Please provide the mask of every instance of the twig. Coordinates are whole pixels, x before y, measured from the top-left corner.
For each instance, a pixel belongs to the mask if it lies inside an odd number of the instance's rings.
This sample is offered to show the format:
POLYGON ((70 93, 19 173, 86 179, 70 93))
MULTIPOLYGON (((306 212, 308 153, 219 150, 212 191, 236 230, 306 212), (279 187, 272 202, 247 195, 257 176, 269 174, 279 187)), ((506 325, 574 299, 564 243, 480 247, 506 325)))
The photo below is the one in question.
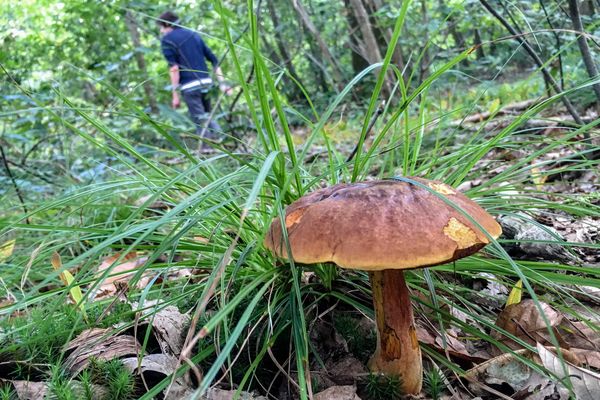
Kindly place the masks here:
MULTIPOLYGON (((15 189, 15 191, 25 213, 27 215, 28 211, 24 201, 24 199, 9 166, 2 144, 0 142, 0 154, 2 158, 3 164, 7 173, 7 174, 11 181, 15 189)), ((25 220, 27 224, 30 224, 29 218, 27 217, 25 220)))
MULTIPOLYGON (((509 24, 507 20, 503 17, 485 0, 480 0, 481 4, 508 30, 523 47, 533 60, 540 70, 545 78, 550 84, 552 88, 557 94, 561 93, 561 90, 549 71, 544 67, 544 63, 533 49, 527 40, 526 40, 509 24)), ((580 116, 566 96, 561 96, 561 100, 577 124, 582 125, 584 124, 580 116)))
POLYGON ((547 21, 555 38, 556 44, 556 49, 558 57, 557 56, 558 61, 560 78, 560 85, 561 89, 564 88, 564 76, 562 58, 562 52, 560 51, 562 47, 560 37, 556 31, 554 26, 547 11, 543 0, 538 0, 544 13, 547 21))
MULTIPOLYGON (((368 137, 370 132, 378 118, 383 113, 385 106, 385 101, 383 101, 378 107, 369 122, 366 133, 365 137, 368 137)), ((350 162, 354 157, 356 154, 358 150, 358 144, 357 144, 347 159, 346 162, 350 162)))

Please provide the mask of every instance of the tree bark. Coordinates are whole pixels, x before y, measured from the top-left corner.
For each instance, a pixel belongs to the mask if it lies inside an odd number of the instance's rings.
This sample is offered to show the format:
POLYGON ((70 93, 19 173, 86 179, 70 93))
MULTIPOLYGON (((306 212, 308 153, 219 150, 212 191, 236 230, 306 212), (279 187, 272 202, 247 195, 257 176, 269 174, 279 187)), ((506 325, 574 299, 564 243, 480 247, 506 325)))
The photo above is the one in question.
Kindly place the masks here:
POLYGON ((477 59, 481 59, 485 57, 485 53, 483 48, 482 41, 480 34, 479 29, 475 29, 474 32, 474 43, 477 47, 476 48, 476 55, 477 59))
POLYGON ((286 42, 279 28, 280 24, 279 17, 273 0, 268 0, 267 4, 269 11, 270 16, 274 27, 275 37, 277 47, 282 58, 283 64, 288 70, 290 74, 293 78, 299 82, 301 81, 297 73, 293 64, 293 58, 290 54, 286 46, 286 42))
POLYGON ((297 0, 292 0, 292 4, 298 15, 302 23, 311 34, 317 43, 325 60, 332 66, 332 74, 334 82, 334 86, 339 89, 339 85, 342 81, 342 76, 341 69, 339 65, 315 26, 303 5, 297 0))
MULTIPOLYGON (((596 66, 587 43, 587 38, 583 35, 579 35, 577 40, 584 63, 589 76, 593 79, 598 77, 598 70, 596 66)), ((570 15, 573 25, 575 31, 585 33, 585 31, 582 23, 577 0, 568 0, 569 9, 570 15)), ((598 102, 600 105, 600 84, 598 83, 592 86, 598 102)))
POLYGON ((560 88, 564 89, 565 85, 564 84, 564 75, 563 68, 562 55, 560 50, 562 46, 560 36, 557 31, 556 31, 549 14, 546 9, 545 5, 544 0, 539 0, 540 5, 543 11, 548 24, 553 33, 555 40, 556 51, 558 55, 557 60, 558 61, 557 66, 559 74, 560 80, 560 88))
MULTIPOLYGON (((380 50, 384 55, 393 35, 393 31, 389 27, 385 28, 381 27, 377 22, 377 18, 373 16, 384 7, 384 3, 380 0, 365 0, 367 7, 370 11, 371 18, 371 24, 373 27, 374 32, 377 39, 380 43, 380 50)), ((404 58, 400 44, 398 42, 392 57, 392 61, 401 71, 405 68, 404 58)))
MULTIPOLYGON (((537 54, 530 45, 529 42, 524 39, 522 34, 518 32, 485 0, 479 0, 482 5, 508 30, 523 47, 530 56, 541 71, 547 81, 551 86, 555 93, 559 93, 561 92, 560 88, 549 72, 544 66, 544 64, 537 54)), ((583 121, 569 100, 566 96, 561 96, 561 100, 577 124, 583 125, 583 121)))
POLYGON ((125 21, 129 31, 134 48, 134 52, 137 65, 142 74, 144 80, 143 87, 148 103, 152 112, 154 113, 158 112, 158 107, 156 102, 156 98, 152 84, 148 77, 146 65, 143 53, 142 53, 136 49, 141 48, 141 41, 137 22, 132 12, 127 9, 125 17, 125 21))
POLYGON ((352 9, 361 32, 362 37, 365 45, 364 49, 366 58, 370 65, 382 61, 381 51, 380 50, 369 20, 369 16, 361 0, 349 0, 352 9))
MULTIPOLYGON (((357 22, 360 29, 364 44, 363 50, 367 60, 371 65, 383 61, 383 59, 369 17, 368 13, 363 4, 362 0, 349 0, 357 22)), ((386 78, 384 83, 385 95, 387 97, 392 93, 392 85, 389 79, 386 78)))

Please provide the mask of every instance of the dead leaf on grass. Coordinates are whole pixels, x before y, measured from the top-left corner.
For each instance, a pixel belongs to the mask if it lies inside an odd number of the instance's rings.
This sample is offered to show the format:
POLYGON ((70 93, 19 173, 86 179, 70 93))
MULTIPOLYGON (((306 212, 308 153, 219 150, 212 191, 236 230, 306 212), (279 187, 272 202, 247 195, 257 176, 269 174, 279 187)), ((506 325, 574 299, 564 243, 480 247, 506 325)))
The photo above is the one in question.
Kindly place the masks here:
POLYGON ((489 359, 489 355, 475 349, 469 350, 465 344, 458 339, 459 333, 456 329, 452 328, 445 331, 445 345, 444 340, 438 332, 432 332, 417 323, 417 337, 419 342, 429 345, 442 354, 443 354, 447 351, 449 355, 464 360, 475 362, 482 362, 489 359))
MULTIPOLYGON (((136 357, 122 359, 123 365, 133 374, 138 375, 140 381, 138 387, 145 387, 151 389, 167 377, 176 372, 179 366, 179 361, 177 357, 165 354, 151 354, 145 356, 140 360, 136 357)), ((183 393, 191 394, 193 391, 191 381, 187 375, 178 378, 174 381, 175 391, 179 396, 183 393)), ((188 397, 178 397, 181 398, 186 398, 188 397)))
POLYGON ((600 398, 600 374, 594 372, 574 365, 565 360, 564 363, 554 354, 538 342, 537 347, 538 353, 542 363, 545 367, 559 378, 559 382, 569 378, 572 386, 573 393, 578 400, 596 400, 600 398))
POLYGON ((128 335, 112 336, 109 329, 92 328, 83 332, 65 347, 65 351, 73 350, 66 359, 64 365, 72 374, 76 374, 86 368, 92 358, 104 361, 108 361, 126 356, 136 355, 141 351, 141 347, 138 341, 132 336, 128 335))
MULTIPOLYGON (((137 271, 148 259, 147 257, 139 257, 136 252, 130 252, 124 256, 121 264, 113 265, 121 256, 119 252, 109 257, 105 258, 98 268, 97 277, 99 280, 109 269, 110 271, 107 276, 98 284, 94 298, 98 300, 101 299, 114 296, 118 291, 118 283, 123 282, 127 283, 137 271)), ((145 272, 136 283, 135 288, 142 289, 152 280, 152 274, 145 272)))
POLYGON ((163 375, 163 378, 171 374, 177 370, 178 366, 178 358, 174 356, 163 354, 152 354, 144 356, 141 361, 136 357, 131 357, 122 359, 123 364, 127 370, 128 370, 132 373, 137 373, 138 369, 138 362, 139 364, 139 369, 142 373, 150 371, 163 375))
POLYGON ((152 322, 152 326, 162 351, 167 354, 179 355, 183 348, 185 338, 184 335, 184 331, 190 320, 190 315, 180 313, 176 306, 167 306, 154 315, 152 322))
MULTIPOLYGON (((536 342, 550 343, 548 329, 545 321, 532 299, 526 299, 519 303, 507 306, 499 315, 496 322, 497 326, 505 330, 512 335, 533 346, 536 342)), ((546 303, 540 302, 541 307, 552 328, 556 328, 561 322, 563 318, 562 314, 556 311, 546 303)), ((513 350, 523 347, 513 340, 497 331, 492 331, 492 336, 513 350)), ((495 354, 500 354, 500 349, 494 348, 495 354)))
POLYGON ((505 353, 491 359, 477 366, 466 372, 465 376, 469 382, 468 388, 473 394, 481 396, 490 396, 489 390, 496 390, 515 399, 526 400, 568 400, 568 392, 554 381, 539 374, 516 357, 520 356, 532 360, 536 357, 529 350, 521 349, 511 353, 505 353))

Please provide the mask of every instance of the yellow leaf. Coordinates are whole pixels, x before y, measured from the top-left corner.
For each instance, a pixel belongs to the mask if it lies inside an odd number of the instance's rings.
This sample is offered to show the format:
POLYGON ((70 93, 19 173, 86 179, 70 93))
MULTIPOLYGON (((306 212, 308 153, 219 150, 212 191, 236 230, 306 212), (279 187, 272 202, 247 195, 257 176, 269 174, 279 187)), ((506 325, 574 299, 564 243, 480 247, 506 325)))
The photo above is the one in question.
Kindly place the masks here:
POLYGON ((497 98, 493 100, 489 107, 488 111, 492 114, 499 110, 500 106, 500 102, 501 103, 499 98, 497 98))
POLYGON ((16 240, 12 239, 0 245, 0 262, 3 262, 7 260, 13 253, 15 245, 16 240))
POLYGON ((508 297, 506 304, 507 307, 511 305, 520 303, 522 298, 522 287, 523 285, 521 280, 519 280, 515 285, 511 291, 508 297))
MULTIPOLYGON (((71 286, 69 292, 70 296, 74 303, 78 305, 81 311, 85 314, 84 306, 82 301, 83 295, 81 289, 78 285, 72 285, 74 281, 74 277, 69 271, 65 269, 59 275, 61 280, 66 287, 71 286)), ((62 267, 62 264, 60 256, 57 252, 53 252, 51 259, 51 263, 55 271, 60 271, 62 267)))
POLYGON ((538 190, 542 191, 543 189, 543 185, 546 181, 547 179, 547 175, 543 175, 541 174, 541 170, 537 167, 532 167, 531 170, 532 181, 533 181, 537 189, 538 190))

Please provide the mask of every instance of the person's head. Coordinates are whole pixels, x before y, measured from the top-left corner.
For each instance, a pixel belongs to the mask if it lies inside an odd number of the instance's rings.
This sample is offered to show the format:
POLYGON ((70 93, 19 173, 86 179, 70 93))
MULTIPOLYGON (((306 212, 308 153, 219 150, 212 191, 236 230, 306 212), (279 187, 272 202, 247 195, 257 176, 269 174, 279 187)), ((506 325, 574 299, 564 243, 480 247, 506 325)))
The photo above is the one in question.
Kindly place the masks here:
POLYGON ((170 11, 166 11, 158 17, 157 24, 159 25, 161 33, 166 33, 170 31, 174 28, 174 24, 178 23, 179 19, 177 15, 170 11))

